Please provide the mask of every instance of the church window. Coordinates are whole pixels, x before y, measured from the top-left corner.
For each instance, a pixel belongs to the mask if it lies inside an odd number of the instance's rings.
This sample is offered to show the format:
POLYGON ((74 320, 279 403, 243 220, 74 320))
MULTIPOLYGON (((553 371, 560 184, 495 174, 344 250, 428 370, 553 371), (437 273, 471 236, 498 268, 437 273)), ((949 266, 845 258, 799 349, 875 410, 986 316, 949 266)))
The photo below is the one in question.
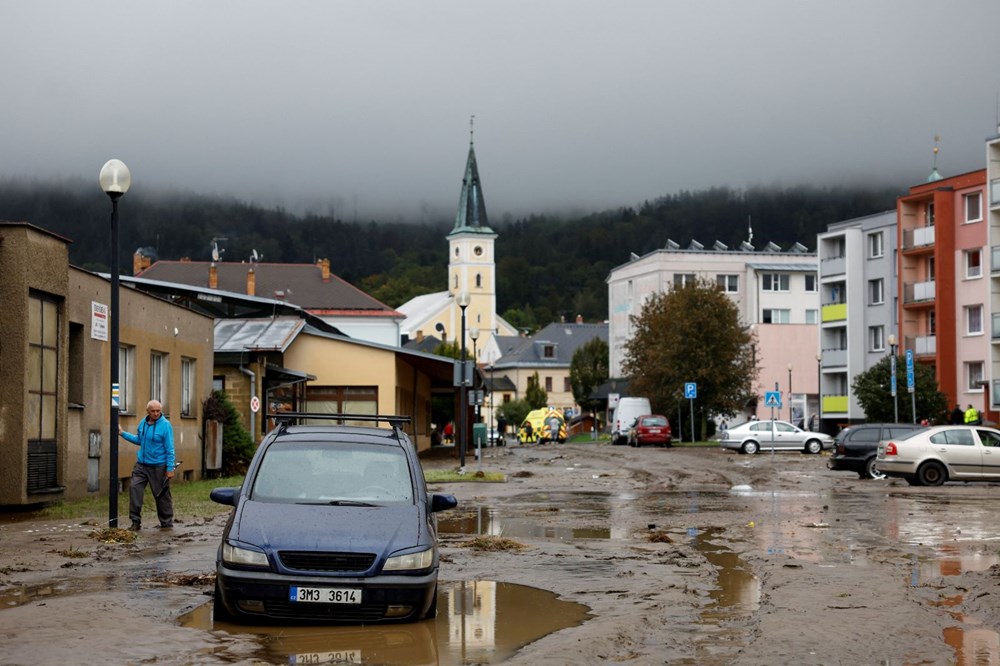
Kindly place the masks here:
POLYGON ((482 286, 482 278, 481 274, 477 274, 476 277, 475 283, 477 288, 481 288, 482 286))
POLYGON ((454 254, 456 258, 459 257, 459 249, 457 246, 454 250, 454 254))
POLYGON ((481 256, 483 253, 483 248, 480 246, 476 246, 474 249, 474 254, 477 256, 481 256))

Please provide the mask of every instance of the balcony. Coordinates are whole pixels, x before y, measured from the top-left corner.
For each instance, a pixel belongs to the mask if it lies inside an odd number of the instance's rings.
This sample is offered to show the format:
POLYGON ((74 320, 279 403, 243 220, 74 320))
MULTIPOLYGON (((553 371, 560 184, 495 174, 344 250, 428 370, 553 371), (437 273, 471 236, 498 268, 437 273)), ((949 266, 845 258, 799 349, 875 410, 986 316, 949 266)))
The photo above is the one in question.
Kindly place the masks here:
POLYGON ((845 367, 847 364, 847 349, 824 349, 822 352, 822 367, 845 367))
POLYGON ((926 226, 912 229, 904 229, 903 234, 903 251, 909 250, 925 248, 933 246, 935 241, 935 226, 926 226))
POLYGON ((901 353, 908 349, 912 349, 915 356, 931 356, 936 355, 936 335, 931 335, 927 336, 909 336, 904 339, 904 350, 901 350, 901 353))
POLYGON ((935 280, 930 281, 905 283, 904 286, 903 300, 904 304, 912 304, 933 302, 935 298, 935 280))
POLYGON ((849 396, 845 395, 824 395, 822 398, 822 411, 824 415, 847 414, 849 401, 849 396))
POLYGON ((824 323, 836 321, 842 321, 847 319, 847 305, 845 301, 844 303, 834 303, 822 306, 822 322, 824 323))
POLYGON ((846 270, 846 259, 843 255, 834 257, 824 258, 821 260, 820 273, 822 277, 825 277, 845 274, 846 270))

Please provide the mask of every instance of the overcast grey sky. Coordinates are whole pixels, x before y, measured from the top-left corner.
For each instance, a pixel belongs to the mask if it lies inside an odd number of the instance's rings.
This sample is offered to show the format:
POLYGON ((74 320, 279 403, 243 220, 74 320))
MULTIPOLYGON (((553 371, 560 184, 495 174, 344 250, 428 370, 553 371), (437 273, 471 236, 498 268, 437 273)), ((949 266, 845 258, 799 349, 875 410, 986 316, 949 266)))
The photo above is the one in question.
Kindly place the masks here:
POLYGON ((117 2, 65 0, 4 1, 0 7, 0 92, 0 177, 83 177, 94 181, 107 158, 120 157, 132 170, 134 187, 236 195, 241 199, 350 216, 398 211, 412 218, 431 211, 454 215, 468 146, 469 117, 475 114, 475 145, 490 217, 553 209, 592 209, 631 204, 684 189, 769 184, 824 184, 873 178, 918 183, 930 172, 935 133, 941 136, 938 169, 947 176, 984 167, 984 139, 997 133, 997 93, 1000 88, 1000 0, 973 0, 499 0, 209 1, 117 2))

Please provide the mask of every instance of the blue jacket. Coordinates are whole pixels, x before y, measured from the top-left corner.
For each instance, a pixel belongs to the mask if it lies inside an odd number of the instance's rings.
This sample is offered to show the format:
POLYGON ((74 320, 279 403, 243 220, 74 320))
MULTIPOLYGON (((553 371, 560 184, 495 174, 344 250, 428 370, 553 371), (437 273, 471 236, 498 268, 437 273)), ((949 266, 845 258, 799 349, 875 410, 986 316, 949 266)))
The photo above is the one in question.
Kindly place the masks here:
POLYGON ((121 436, 128 441, 139 446, 137 461, 142 464, 159 466, 164 464, 168 471, 173 471, 175 466, 175 457, 174 442, 172 426, 165 416, 161 416, 157 420, 150 423, 147 416, 139 423, 137 436, 124 430, 121 436))

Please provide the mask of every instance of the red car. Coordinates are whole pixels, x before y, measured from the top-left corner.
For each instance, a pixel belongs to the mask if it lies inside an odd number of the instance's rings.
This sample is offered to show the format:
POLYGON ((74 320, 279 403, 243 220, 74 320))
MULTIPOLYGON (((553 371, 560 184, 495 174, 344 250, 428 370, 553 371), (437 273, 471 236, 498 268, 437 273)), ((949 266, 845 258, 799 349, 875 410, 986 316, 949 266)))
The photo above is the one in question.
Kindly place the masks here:
POLYGON ((635 422, 629 430, 628 442, 630 446, 638 447, 649 444, 654 444, 660 446, 672 446, 672 431, 668 418, 662 415, 645 415, 637 418, 635 422))

